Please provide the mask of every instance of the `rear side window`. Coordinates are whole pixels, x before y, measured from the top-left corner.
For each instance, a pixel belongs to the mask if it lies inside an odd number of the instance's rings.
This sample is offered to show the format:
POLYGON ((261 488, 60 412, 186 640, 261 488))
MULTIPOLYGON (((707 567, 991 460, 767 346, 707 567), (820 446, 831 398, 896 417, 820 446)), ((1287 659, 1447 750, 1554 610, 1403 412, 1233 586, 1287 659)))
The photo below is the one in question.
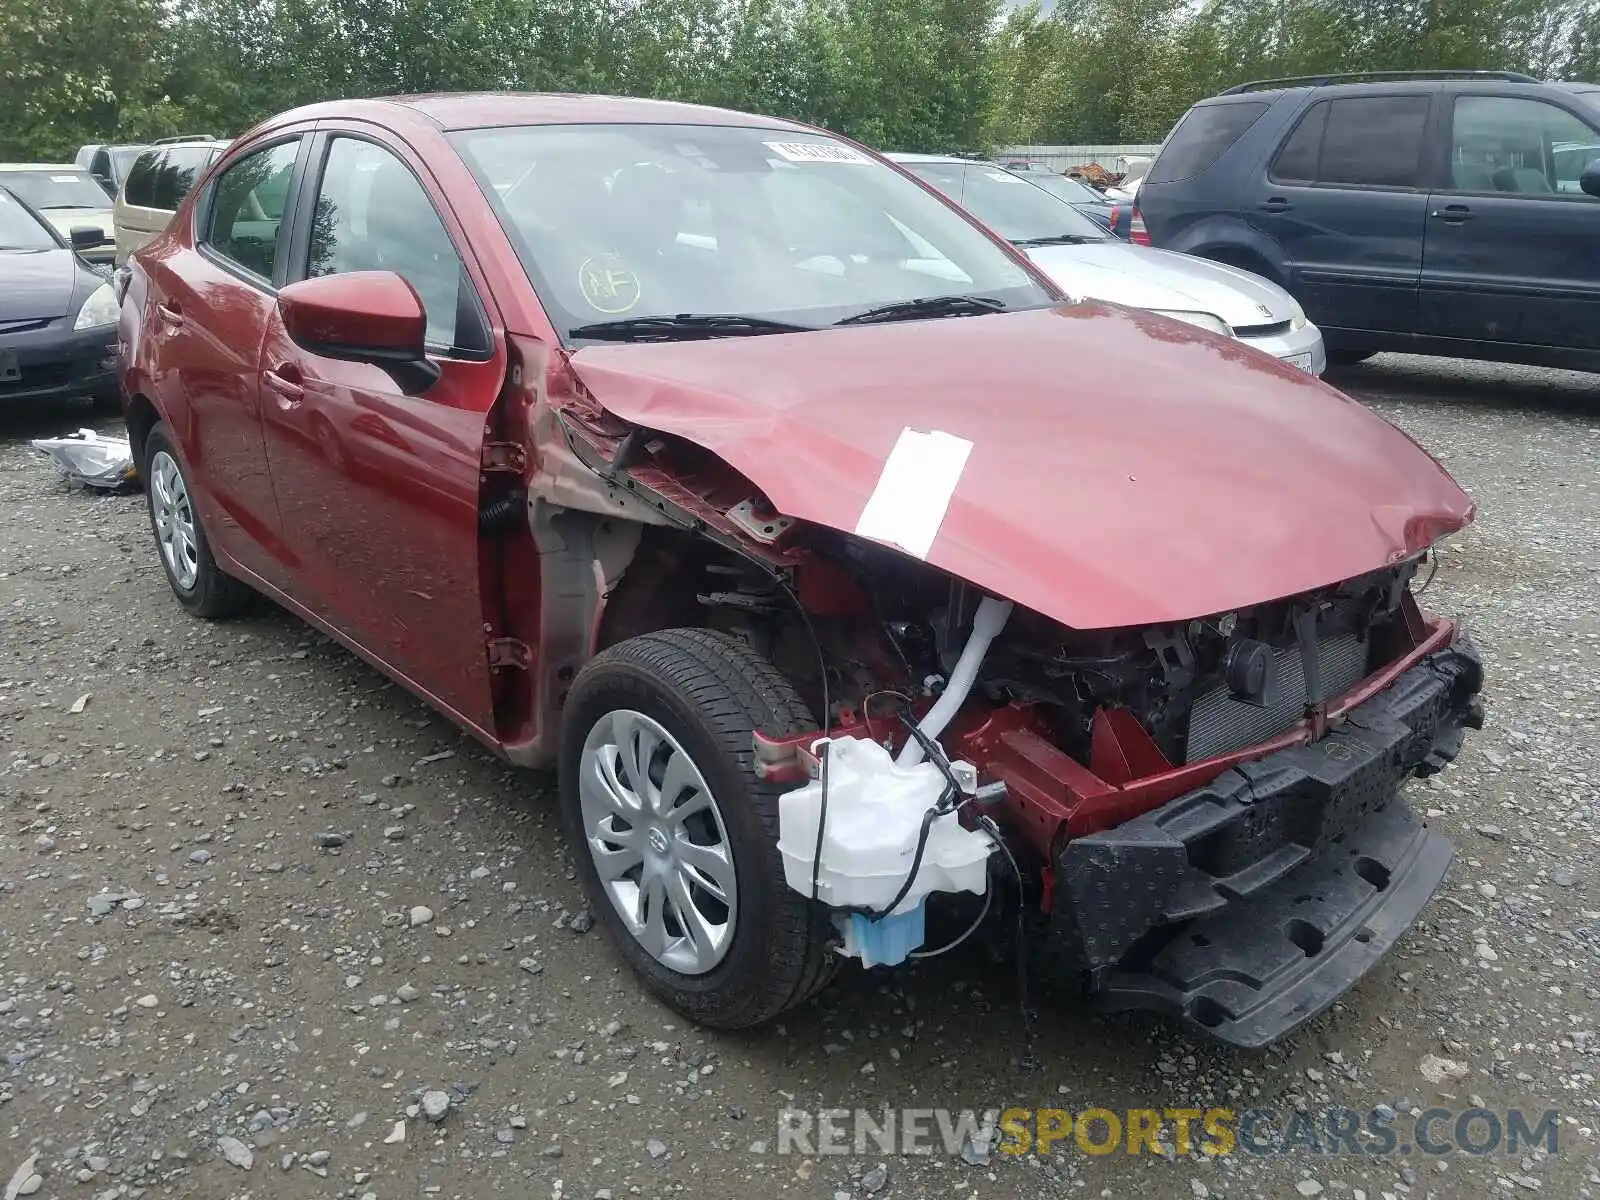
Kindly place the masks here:
POLYGON ((1323 137, 1331 102, 1324 100, 1313 105, 1300 120, 1289 137, 1282 145, 1271 166, 1271 177, 1275 180, 1293 182, 1316 182, 1323 137))
POLYGON ((199 174, 210 162, 210 151, 204 147, 174 147, 166 151, 163 161, 157 169, 152 207, 164 210, 175 210, 192 188, 199 174))
POLYGON ((1278 181, 1377 187, 1409 188, 1418 186, 1430 99, 1427 95, 1345 97, 1320 101, 1309 109, 1280 148, 1271 166, 1271 177, 1278 181))
POLYGON ((129 171, 124 188, 124 198, 127 204, 139 207, 152 207, 157 163, 161 156, 159 151, 151 150, 140 154, 129 171))
POLYGON ((1154 184, 1186 179, 1211 166, 1267 111, 1269 103, 1251 101, 1203 105, 1192 108, 1173 131, 1149 174, 1147 182, 1154 184))
POLYGON ((216 180, 208 230, 203 240, 215 254, 269 281, 273 275, 284 208, 299 146, 298 138, 247 154, 226 168, 216 180))

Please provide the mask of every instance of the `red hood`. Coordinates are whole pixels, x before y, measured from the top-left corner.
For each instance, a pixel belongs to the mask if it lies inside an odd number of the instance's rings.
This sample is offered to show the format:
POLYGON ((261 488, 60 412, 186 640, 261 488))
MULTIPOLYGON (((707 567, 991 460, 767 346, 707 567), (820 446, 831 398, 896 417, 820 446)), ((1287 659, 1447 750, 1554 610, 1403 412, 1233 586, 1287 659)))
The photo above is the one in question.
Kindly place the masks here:
POLYGON ((1069 308, 719 340, 586 348, 573 355, 572 367, 600 404, 622 419, 681 437, 714 453, 757 485, 781 513, 851 533, 903 428, 941 430, 974 445, 927 561, 974 584, 1076 628, 1156 624, 1222 612, 1342 581, 1411 554, 1470 520, 1474 505, 1441 467, 1405 435, 1359 404, 1302 373, 1224 339, 1128 310, 1084 304, 1069 308))

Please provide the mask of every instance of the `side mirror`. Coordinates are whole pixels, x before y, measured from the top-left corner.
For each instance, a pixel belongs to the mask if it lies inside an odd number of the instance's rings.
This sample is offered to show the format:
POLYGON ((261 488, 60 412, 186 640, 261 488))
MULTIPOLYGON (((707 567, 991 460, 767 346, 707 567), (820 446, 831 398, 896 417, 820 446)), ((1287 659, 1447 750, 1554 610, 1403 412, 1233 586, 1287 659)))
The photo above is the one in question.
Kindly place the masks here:
POLYGON ((284 287, 277 296, 278 311, 291 340, 316 356, 371 364, 385 370, 406 395, 421 395, 440 377, 439 367, 427 358, 425 348, 426 314, 418 294, 402 276, 384 270, 329 275, 303 280, 284 287))
POLYGON ((70 228, 69 238, 71 246, 74 251, 82 251, 96 248, 102 245, 106 240, 103 233, 99 228, 86 226, 74 226, 70 228))
POLYGON ((1579 184, 1582 191, 1592 196, 1600 197, 1600 159, 1596 159, 1588 164, 1580 175, 1579 184))

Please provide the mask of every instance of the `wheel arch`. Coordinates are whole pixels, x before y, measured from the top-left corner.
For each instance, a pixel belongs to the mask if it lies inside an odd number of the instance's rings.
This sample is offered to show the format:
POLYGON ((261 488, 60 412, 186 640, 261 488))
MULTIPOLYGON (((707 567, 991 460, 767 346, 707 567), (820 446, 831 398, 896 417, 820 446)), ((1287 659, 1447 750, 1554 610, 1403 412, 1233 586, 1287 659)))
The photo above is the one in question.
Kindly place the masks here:
POLYGON ((1288 289, 1293 265, 1277 241, 1262 231, 1239 219, 1219 216, 1205 218, 1188 227, 1165 248, 1248 270, 1288 289))
POLYGON ((150 398, 140 391, 130 395, 125 412, 125 420, 129 435, 130 445, 135 465, 141 467, 145 460, 145 447, 149 434, 162 419, 161 415, 150 398))

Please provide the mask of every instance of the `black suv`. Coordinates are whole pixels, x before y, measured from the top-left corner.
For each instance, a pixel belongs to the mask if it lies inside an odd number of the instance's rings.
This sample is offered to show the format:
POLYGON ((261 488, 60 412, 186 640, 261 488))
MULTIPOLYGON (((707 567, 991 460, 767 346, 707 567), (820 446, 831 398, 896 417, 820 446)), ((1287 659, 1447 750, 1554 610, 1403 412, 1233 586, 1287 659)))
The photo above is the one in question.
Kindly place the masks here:
POLYGON ((1277 281, 1293 293, 1325 335, 1330 361, 1351 363, 1384 349, 1600 370, 1600 85, 1543 83, 1511 72, 1434 72, 1279 79, 1245 84, 1195 105, 1170 133, 1140 190, 1138 205, 1155 245, 1236 265, 1277 281))

